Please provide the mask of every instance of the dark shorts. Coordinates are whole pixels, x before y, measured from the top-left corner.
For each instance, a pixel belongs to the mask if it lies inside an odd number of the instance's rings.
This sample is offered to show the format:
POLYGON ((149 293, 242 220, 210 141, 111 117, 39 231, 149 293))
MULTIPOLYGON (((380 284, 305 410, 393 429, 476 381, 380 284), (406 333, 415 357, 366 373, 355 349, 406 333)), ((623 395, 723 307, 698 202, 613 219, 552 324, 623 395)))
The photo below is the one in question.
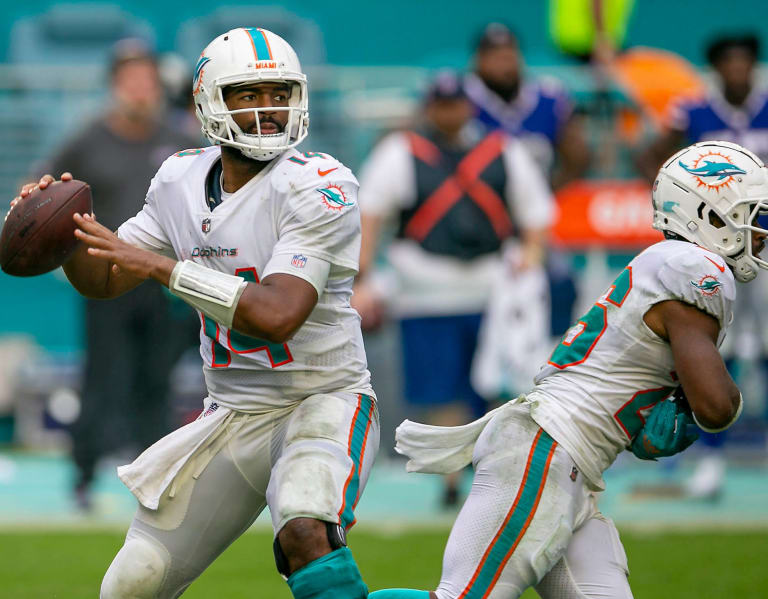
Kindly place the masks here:
POLYGON ((405 398, 408 403, 424 407, 443 405, 458 401, 464 402, 476 417, 484 414, 487 408, 486 403, 470 386, 470 371, 482 317, 481 313, 466 315, 401 319, 401 336, 405 398))

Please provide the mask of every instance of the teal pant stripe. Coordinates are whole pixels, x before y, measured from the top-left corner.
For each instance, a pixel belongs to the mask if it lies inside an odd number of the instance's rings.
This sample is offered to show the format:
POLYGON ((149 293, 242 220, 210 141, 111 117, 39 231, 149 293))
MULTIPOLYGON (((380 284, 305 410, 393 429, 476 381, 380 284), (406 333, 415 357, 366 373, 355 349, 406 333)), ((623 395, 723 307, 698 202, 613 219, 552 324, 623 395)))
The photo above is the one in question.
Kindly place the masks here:
POLYGON ((359 408, 355 416, 351 429, 349 455, 354 464, 354 468, 347 480, 342 509, 340 515, 341 524, 346 530, 354 521, 354 510, 357 500, 360 482, 359 475, 368 433, 372 421, 374 403, 372 397, 360 394, 359 408))
POLYGON ((556 443, 542 428, 538 437, 534 442, 530 454, 526 473, 521 483, 521 488, 500 533, 494 540, 469 585, 461 595, 461 599, 483 599, 494 585, 510 554, 517 546, 534 514, 541 490, 545 484, 549 466, 550 455, 553 451, 556 443))
POLYGON ((255 28, 247 28, 246 30, 252 39, 254 48, 257 54, 257 60, 264 61, 272 60, 271 54, 267 45, 266 40, 262 32, 255 28))
POLYGON ((367 599, 430 599, 429 591, 406 589, 382 589, 369 594, 367 599))

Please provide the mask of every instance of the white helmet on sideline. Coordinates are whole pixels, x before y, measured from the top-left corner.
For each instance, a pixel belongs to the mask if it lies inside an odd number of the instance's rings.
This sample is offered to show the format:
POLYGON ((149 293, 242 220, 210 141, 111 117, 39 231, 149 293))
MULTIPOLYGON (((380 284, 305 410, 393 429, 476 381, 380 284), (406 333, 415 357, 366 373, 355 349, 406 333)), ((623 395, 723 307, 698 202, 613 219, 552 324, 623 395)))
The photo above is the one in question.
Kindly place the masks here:
POLYGON ((193 94, 197 116, 202 125, 202 132, 212 143, 236 147, 248 158, 263 161, 271 160, 283 152, 299 144, 307 135, 309 118, 306 76, 302 71, 297 55, 289 44, 279 36, 265 29, 253 28, 237 28, 221 35, 211 42, 203 51, 196 66, 193 81, 193 94), (230 110, 224 101, 223 92, 224 87, 260 82, 284 82, 292 89, 287 107, 254 108, 230 110), (283 131, 275 134, 261 134, 258 111, 288 111, 287 123, 283 131), (254 112, 258 129, 256 134, 242 132, 231 115, 241 112, 254 112))
POLYGON ((757 156, 737 144, 721 141, 709 141, 694 144, 672 156, 661 168, 653 185, 654 228, 697 244, 720 255, 732 267, 737 281, 748 282, 755 278, 760 267, 768 270, 768 263, 752 253, 752 231, 768 234, 768 230, 754 224, 757 216, 768 213, 768 170, 757 156))

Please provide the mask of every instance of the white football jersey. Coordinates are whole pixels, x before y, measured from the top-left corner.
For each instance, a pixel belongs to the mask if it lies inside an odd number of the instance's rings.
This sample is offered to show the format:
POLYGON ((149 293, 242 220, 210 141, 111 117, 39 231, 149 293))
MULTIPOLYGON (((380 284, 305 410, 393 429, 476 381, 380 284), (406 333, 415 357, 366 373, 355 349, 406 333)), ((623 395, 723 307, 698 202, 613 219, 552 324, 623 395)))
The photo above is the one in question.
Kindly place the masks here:
POLYGON ((207 200, 206 177, 220 156, 220 147, 181 151, 165 161, 151 183, 143 210, 119 228, 118 235, 132 244, 182 260, 187 259, 256 283, 272 273, 286 273, 306 279, 317 288, 319 300, 306 322, 287 343, 276 344, 246 336, 226 328, 201 314, 201 351, 209 397, 220 403, 243 411, 262 411, 284 406, 316 393, 344 390, 372 394, 358 315, 350 306, 353 278, 357 271, 360 245, 360 221, 356 198, 359 184, 349 169, 326 154, 287 151, 236 192, 229 195, 212 211, 207 200))
POLYGON ((675 300, 693 305, 717 319, 720 325, 719 346, 732 319, 732 303, 736 297, 734 276, 721 257, 691 243, 669 240, 653 245, 634 258, 588 312, 567 332, 535 379, 536 386, 528 397, 532 404, 531 413, 535 421, 567 450, 595 489, 603 489, 602 473, 629 444, 645 422, 645 416, 657 402, 667 397, 678 385, 670 345, 650 330, 642 318, 654 304, 667 300, 675 300))

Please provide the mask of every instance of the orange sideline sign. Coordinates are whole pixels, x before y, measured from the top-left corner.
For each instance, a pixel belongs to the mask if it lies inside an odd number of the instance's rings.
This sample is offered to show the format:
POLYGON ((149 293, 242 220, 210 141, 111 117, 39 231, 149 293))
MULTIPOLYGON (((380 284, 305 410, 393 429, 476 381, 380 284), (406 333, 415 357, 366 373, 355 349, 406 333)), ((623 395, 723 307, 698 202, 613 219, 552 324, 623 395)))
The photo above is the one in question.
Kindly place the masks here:
POLYGON ((584 181, 571 182, 556 193, 558 213, 552 233, 553 241, 558 246, 574 249, 597 247, 609 249, 634 249, 646 247, 663 239, 662 234, 651 227, 653 215, 649 186, 644 180, 584 181))

